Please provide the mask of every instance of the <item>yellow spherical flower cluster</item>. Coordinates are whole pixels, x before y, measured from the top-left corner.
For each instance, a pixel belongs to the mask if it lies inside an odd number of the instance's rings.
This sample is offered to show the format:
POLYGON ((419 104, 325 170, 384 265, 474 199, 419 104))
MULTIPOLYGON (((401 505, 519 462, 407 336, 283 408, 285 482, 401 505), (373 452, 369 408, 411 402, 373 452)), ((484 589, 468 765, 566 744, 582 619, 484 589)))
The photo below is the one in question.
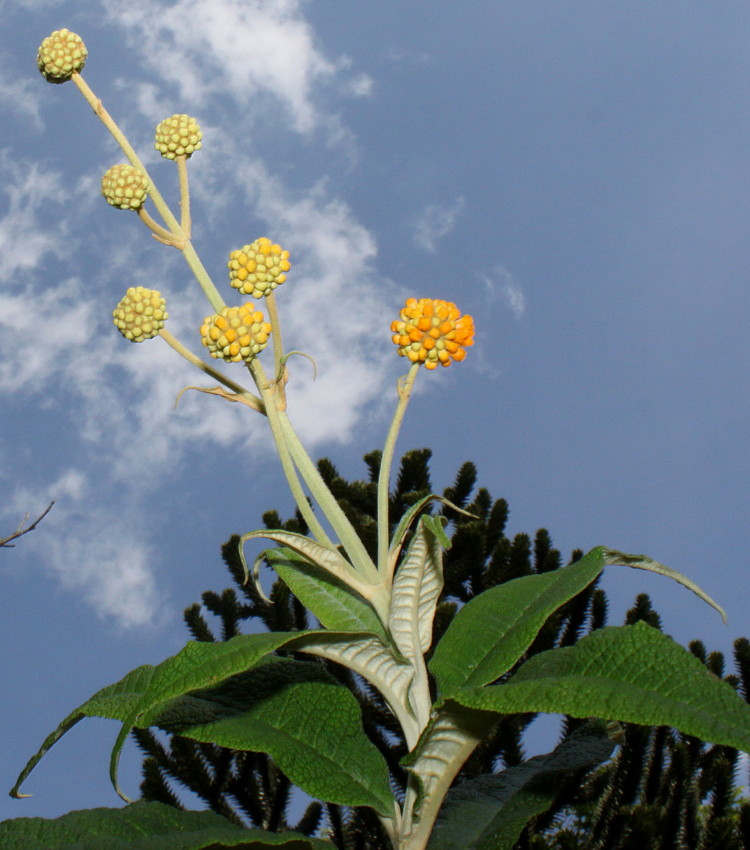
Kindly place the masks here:
POLYGON ((67 82, 74 73, 80 72, 83 68, 87 57, 87 50, 83 41, 78 35, 66 29, 62 29, 52 32, 40 45, 37 58, 38 68, 48 82, 57 84, 67 82))
POLYGON ((221 358, 228 362, 250 361, 265 348, 270 337, 271 329, 270 323, 264 321, 264 315, 251 302, 237 307, 226 307, 218 314, 206 317, 200 331, 203 345, 207 347, 211 356, 216 359, 221 358))
POLYGON ((228 262, 230 285, 244 294, 259 298, 267 295, 286 280, 286 272, 290 270, 289 253, 266 237, 262 237, 238 250, 232 251, 228 262))
POLYGON ((409 298, 400 313, 400 319, 392 322, 393 342, 399 346, 398 355, 408 357, 412 363, 423 363, 427 369, 435 369, 438 364, 448 367, 453 359, 459 362, 465 359, 466 353, 465 348, 474 344, 474 323, 471 315, 462 316, 454 303, 436 299, 421 299, 409 298))
POLYGON ((104 175, 101 184, 101 193, 110 205, 124 209, 139 209, 145 201, 149 190, 149 181, 146 175, 136 167, 126 164, 122 164, 111 167, 104 175))
POLYGON ((193 153, 201 148, 202 131, 194 118, 184 114, 176 114, 161 122, 156 128, 155 147, 163 157, 173 160, 180 156, 190 157, 193 153))
POLYGON ((124 296, 113 311, 113 320, 115 325, 125 338, 134 342, 140 342, 155 337, 164 326, 168 317, 165 300, 158 291, 138 286, 129 288, 124 296))

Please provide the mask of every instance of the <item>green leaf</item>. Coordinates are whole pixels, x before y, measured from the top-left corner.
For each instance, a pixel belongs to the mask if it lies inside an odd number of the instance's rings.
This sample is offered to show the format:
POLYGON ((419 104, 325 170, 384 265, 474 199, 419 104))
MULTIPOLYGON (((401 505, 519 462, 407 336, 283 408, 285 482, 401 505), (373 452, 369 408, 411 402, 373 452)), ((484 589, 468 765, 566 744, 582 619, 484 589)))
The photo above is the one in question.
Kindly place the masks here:
POLYGON ((303 558, 314 564, 357 592, 367 596, 373 585, 362 579, 349 562, 342 556, 338 550, 325 546, 305 536, 292 532, 281 530, 260 530, 243 534, 240 540, 240 553, 242 562, 247 572, 243 549, 245 542, 252 539, 261 538, 269 539, 281 545, 290 549, 303 558))
POLYGON ((443 587, 442 554, 436 535, 425 523, 422 516, 407 552, 394 577, 391 600, 390 629, 394 640, 404 657, 414 661, 428 650, 432 641, 432 626, 438 598, 443 587))
POLYGON ((264 554, 269 563, 302 604, 313 613, 325 628, 337 631, 356 631, 371 632, 386 640, 384 628, 371 606, 367 602, 330 574, 289 549, 270 549, 264 554))
POLYGON ((509 768, 499 774, 483 775, 467 781, 449 791, 435 824, 427 850, 454 850, 459 847, 463 850, 512 850, 529 819, 547 810, 559 792, 561 785, 575 773, 596 766, 610 756, 615 744, 608 734, 607 725, 599 721, 591 721, 578 729, 548 754, 537 756, 520 765, 509 768))
POLYGON ((566 713, 576 717, 597 717, 652 726, 671 726, 686 734, 711 742, 750 752, 750 707, 729 684, 717 678, 696 657, 659 631, 641 622, 631 626, 609 627, 595 631, 572 646, 543 652, 529 659, 506 684, 479 688, 460 688, 446 695, 446 699, 469 707, 506 714, 530 712, 566 713))
POLYGON ((463 686, 480 686, 496 680, 510 669, 532 642, 550 615, 562 605, 584 589, 599 576, 605 564, 601 550, 596 548, 575 564, 549 573, 521 577, 485 591, 472 599, 458 611, 435 650, 429 666, 442 694, 463 686))
MULTIPOLYGON (((404 513, 393 533, 389 549, 389 569, 392 574, 396 564, 402 547, 411 526, 416 519, 433 501, 441 503, 466 516, 471 517, 475 516, 457 506, 445 498, 436 494, 430 494, 417 501, 404 513)), ((451 545, 450 539, 443 533, 446 543, 441 539, 442 544, 447 550, 451 545)))
POLYGON ((414 677, 414 667, 402 658, 396 656, 392 648, 375 635, 363 636, 357 640, 350 637, 343 639, 334 635, 329 636, 323 635, 304 638, 293 644, 296 650, 332 660, 345 666, 367 679, 381 694, 397 717, 407 718, 403 714, 404 707, 407 703, 409 689, 414 677))
POLYGON ((319 663, 276 658, 247 672, 231 678, 212 688, 195 691, 177 698, 143 716, 137 725, 160 727, 170 733, 237 750, 268 753, 293 783, 312 796, 328 802, 351 806, 370 806, 383 815, 392 816, 394 807, 387 764, 379 751, 364 734, 359 704, 355 696, 319 663))
MULTIPOLYGON (((110 775, 116 791, 122 796, 117 780, 117 767, 122 747, 131 730, 147 712, 152 712, 172 699, 194 690, 209 687, 237 674, 250 669, 276 650, 296 640, 311 635, 331 635, 332 633, 318 630, 291 632, 277 632, 237 636, 223 643, 190 642, 178 653, 157 666, 145 665, 130 672, 118 682, 102 689, 64 719, 55 731, 46 738, 39 750, 28 762, 11 791, 11 796, 20 796, 19 788, 38 762, 55 742, 85 716, 95 716, 122 721, 123 725, 115 743, 110 760, 110 775)), ((362 633, 334 633, 339 638, 357 640, 363 637, 362 633)))
POLYGON ((727 624, 727 617, 723 608, 719 605, 695 583, 677 571, 658 562, 644 555, 634 555, 621 552, 604 547, 600 547, 602 550, 605 564, 620 564, 652 572, 671 578, 691 591, 712 607, 721 615, 723 622, 727 624))
POLYGON ((272 833, 257 829, 246 829, 237 826, 212 811, 182 811, 160 802, 137 802, 119 809, 102 808, 72 812, 53 820, 41 818, 22 818, 0 822, 0 846, 6 850, 103 850, 165 850, 201 850, 219 847, 236 847, 245 850, 261 850, 272 847, 287 850, 331 850, 333 845, 325 841, 290 832, 272 833))

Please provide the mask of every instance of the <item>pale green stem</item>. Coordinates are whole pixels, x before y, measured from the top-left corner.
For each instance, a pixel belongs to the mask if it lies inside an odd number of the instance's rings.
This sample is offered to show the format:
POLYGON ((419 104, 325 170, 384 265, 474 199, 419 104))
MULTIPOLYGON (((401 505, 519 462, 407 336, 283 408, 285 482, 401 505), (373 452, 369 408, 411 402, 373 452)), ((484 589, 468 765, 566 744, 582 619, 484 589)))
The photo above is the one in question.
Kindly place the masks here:
POLYGON ((181 343, 166 329, 161 329, 159 334, 177 353, 197 368, 209 375, 229 389, 239 397, 249 406, 266 416, 265 403, 259 398, 203 361, 181 343))
POLYGON ((179 248, 210 303, 216 312, 220 312, 226 305, 200 260, 188 237, 182 230, 179 223, 162 197, 140 159, 122 132, 99 100, 79 73, 72 73, 72 80, 96 114, 118 143, 132 165, 142 171, 149 179, 149 194, 167 226, 180 244, 184 239, 184 245, 174 246, 179 248))
POLYGON ((304 481, 340 540, 352 563, 362 576, 375 585, 382 585, 381 579, 374 564, 356 531, 321 476, 317 468, 305 450, 288 417, 284 411, 280 411, 279 416, 285 442, 304 481))
POLYGON ((396 442, 411 394, 420 363, 413 363, 405 378, 399 382, 398 391, 399 400, 391 423, 382 454, 378 480, 377 499, 378 564, 378 569, 382 579, 390 583, 391 578, 388 571, 389 537, 389 489, 391 469, 396 442))
POLYGON ((288 447, 284 437, 283 428, 280 422, 281 413, 278 409, 275 394, 275 387, 268 382, 262 366, 256 357, 248 365, 265 404, 266 413, 285 476, 296 503, 306 523, 312 532, 317 542, 334 549, 335 545, 330 539, 318 520, 311 506, 303 489, 288 447))
POLYGON ((189 241, 191 237, 191 232, 192 226, 191 221, 190 204, 189 187, 187 171, 187 156, 184 154, 176 157, 178 171, 180 190, 180 228, 189 241))

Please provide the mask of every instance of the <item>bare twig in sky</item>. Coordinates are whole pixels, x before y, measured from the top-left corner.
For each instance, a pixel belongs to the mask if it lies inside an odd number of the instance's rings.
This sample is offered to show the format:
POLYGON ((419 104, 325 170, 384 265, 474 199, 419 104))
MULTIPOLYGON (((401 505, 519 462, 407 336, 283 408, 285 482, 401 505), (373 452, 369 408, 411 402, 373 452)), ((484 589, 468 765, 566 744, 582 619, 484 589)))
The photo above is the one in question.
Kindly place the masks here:
POLYGON ((53 500, 40 516, 35 520, 30 525, 26 526, 29 516, 28 512, 15 531, 10 535, 4 538, 0 538, 0 548, 12 548, 16 545, 10 542, 34 530, 49 512, 54 504, 53 500))

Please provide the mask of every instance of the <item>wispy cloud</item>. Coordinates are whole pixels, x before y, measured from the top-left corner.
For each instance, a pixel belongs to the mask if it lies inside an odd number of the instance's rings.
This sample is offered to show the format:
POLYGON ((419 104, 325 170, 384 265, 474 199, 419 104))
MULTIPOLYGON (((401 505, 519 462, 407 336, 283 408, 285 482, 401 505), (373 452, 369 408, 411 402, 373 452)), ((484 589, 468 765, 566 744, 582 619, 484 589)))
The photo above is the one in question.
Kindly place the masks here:
POLYGON ((32 535, 23 538, 24 551, 34 553, 34 563, 58 580, 63 588, 80 593, 101 618, 126 629, 157 625, 165 610, 163 593, 158 589, 153 566, 158 563, 156 553, 146 540, 139 538, 138 530, 144 527, 145 518, 140 510, 120 503, 113 509, 99 503, 91 491, 91 479, 83 470, 68 469, 42 491, 23 487, 16 489, 4 507, 3 518, 21 516, 33 506, 56 501, 53 509, 32 535))
MULTIPOLYGON (((236 101, 251 109, 258 120, 273 118, 278 102, 282 104, 297 132, 309 132, 318 124, 321 116, 315 102, 315 89, 335 78, 341 64, 325 55, 318 46, 313 29, 304 18, 300 0, 222 0, 181 0, 168 4, 146 0, 136 0, 126 5, 110 0, 104 0, 110 18, 131 34, 131 46, 139 51, 144 62, 164 80, 176 86, 184 100, 201 105, 214 96, 231 95, 236 101)), ((369 90, 361 74, 354 77, 350 90, 355 95, 367 94, 369 90)))
POLYGON ((433 253, 437 250, 437 243, 453 230, 458 218, 465 208, 465 198, 459 195, 452 204, 442 205, 429 205, 412 221, 413 238, 414 244, 426 251, 433 253))
POLYGON ((505 301, 516 319, 520 320, 526 312, 526 299, 521 282, 513 276, 505 266, 497 265, 490 274, 482 274, 481 278, 490 297, 495 298, 502 297, 505 301))
MULTIPOLYGON (((158 530, 142 505, 199 442, 229 447, 257 457, 271 447, 265 418, 210 396, 186 393, 175 411, 174 397, 186 384, 211 385, 159 339, 134 346, 119 337, 111 323, 111 310, 127 286, 140 284, 161 289, 168 299, 169 330, 200 355, 197 326, 211 310, 177 254, 151 241, 133 214, 107 209, 98 192, 99 173, 91 167, 82 178, 63 176, 8 152, 0 157, 0 279, 0 392, 11 409, 15 397, 66 398, 61 421, 81 460, 74 470, 34 471, 35 479, 13 491, 7 504, 24 512, 45 499, 61 496, 46 530, 34 534, 34 551, 63 587, 78 590, 107 619, 131 629, 152 621, 163 603, 155 541, 158 530), (65 220, 63 203, 76 204, 77 218, 65 220), (80 217, 88 222, 83 238, 80 217)), ((377 278, 375 241, 324 173, 291 180, 248 145, 258 121, 271 114, 282 130, 306 135, 304 144, 339 145, 352 137, 336 113, 336 97, 367 96, 373 83, 343 58, 324 55, 296 0, 269 2, 179 0, 168 4, 138 0, 124 7, 102 0, 111 20, 132 36, 134 70, 117 112, 128 115, 128 130, 174 112, 175 90, 191 106, 201 103, 204 146, 190 180, 195 213, 205 216, 201 244, 216 252, 227 222, 249 221, 248 242, 265 232, 292 250, 293 270, 278 297, 287 348, 301 349, 316 359, 320 377, 313 384, 310 364, 300 357, 290 360, 289 410, 309 448, 352 438, 366 410, 376 406, 388 359, 387 300, 400 301, 393 285, 377 278)), ((220 285, 226 285, 226 244, 220 257, 202 255, 220 285)), ((175 177, 151 149, 143 156, 157 180, 175 177)), ((242 382, 238 367, 214 363, 242 382)), ((14 440, 23 444, 23 428, 16 428, 14 440)))

